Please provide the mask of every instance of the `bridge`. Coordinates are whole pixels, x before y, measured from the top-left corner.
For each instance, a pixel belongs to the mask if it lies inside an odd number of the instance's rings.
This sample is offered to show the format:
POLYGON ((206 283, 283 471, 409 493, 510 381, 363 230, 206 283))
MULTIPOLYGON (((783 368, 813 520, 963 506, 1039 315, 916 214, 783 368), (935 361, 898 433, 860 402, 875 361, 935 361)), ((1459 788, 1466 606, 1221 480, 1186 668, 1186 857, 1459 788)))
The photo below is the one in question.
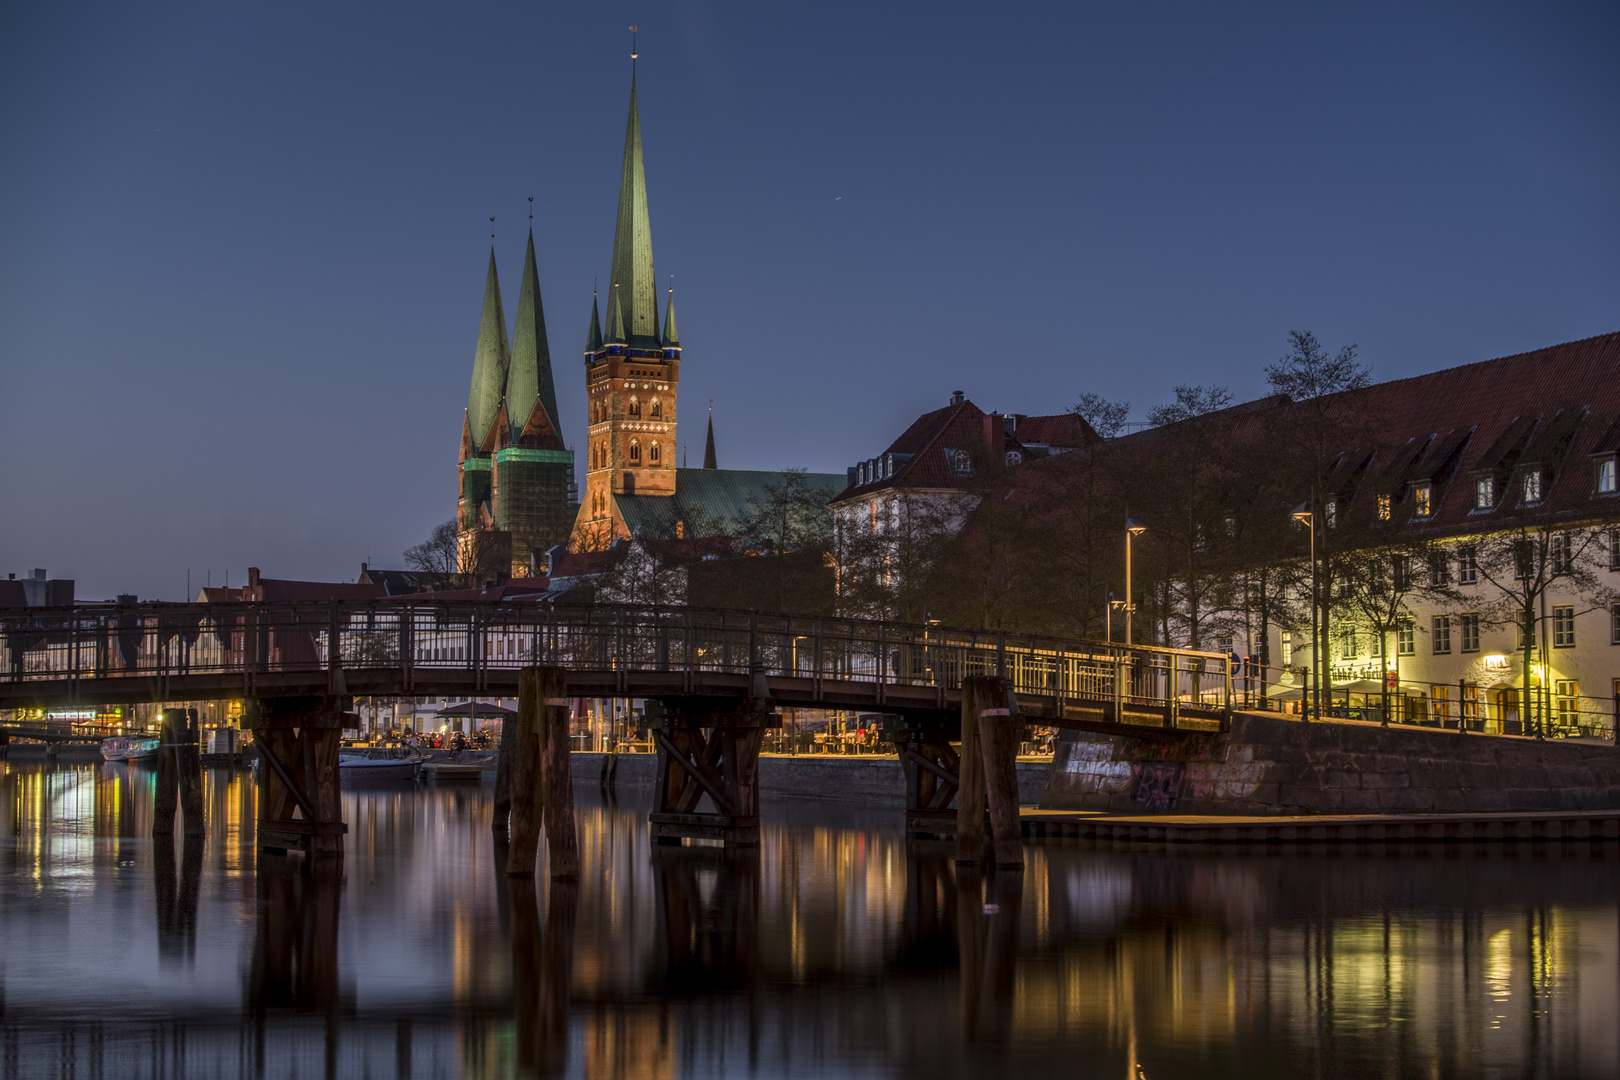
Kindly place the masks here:
POLYGON ((943 825, 958 787, 963 684, 974 678, 999 678, 1010 710, 1024 723, 1136 734, 1216 733, 1228 726, 1234 701, 1232 663, 1223 654, 860 619, 766 615, 746 611, 629 605, 463 604, 436 602, 429 596, 382 600, 278 604, 247 603, 102 605, 30 610, 0 617, 0 709, 243 698, 244 726, 257 729, 274 795, 264 832, 324 836, 341 851, 334 770, 339 735, 352 696, 518 696, 519 672, 538 665, 562 670, 568 697, 649 698, 660 762, 660 812, 673 834, 729 838, 757 834, 757 795, 751 780, 763 730, 779 724, 779 705, 880 712, 907 772, 910 819, 943 825), (716 808, 713 814, 695 810, 705 795, 716 808))

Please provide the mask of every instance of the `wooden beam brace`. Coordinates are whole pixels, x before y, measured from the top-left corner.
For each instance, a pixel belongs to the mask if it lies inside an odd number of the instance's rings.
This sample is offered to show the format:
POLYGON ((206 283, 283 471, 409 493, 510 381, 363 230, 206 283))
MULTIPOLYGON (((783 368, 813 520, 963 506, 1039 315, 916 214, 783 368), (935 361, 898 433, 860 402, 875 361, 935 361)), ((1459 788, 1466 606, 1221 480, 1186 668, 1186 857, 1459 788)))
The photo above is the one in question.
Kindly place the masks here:
POLYGON ((672 758, 677 759, 688 776, 700 786, 713 800, 719 813, 729 815, 733 813, 732 801, 724 794, 723 790, 708 777, 695 759, 689 758, 670 741, 663 731, 655 731, 654 736, 658 743, 672 758))
POLYGON ((307 820, 312 821, 317 820, 317 815, 309 798, 293 780, 284 765, 267 746, 261 746, 261 758, 267 762, 295 801, 307 820))

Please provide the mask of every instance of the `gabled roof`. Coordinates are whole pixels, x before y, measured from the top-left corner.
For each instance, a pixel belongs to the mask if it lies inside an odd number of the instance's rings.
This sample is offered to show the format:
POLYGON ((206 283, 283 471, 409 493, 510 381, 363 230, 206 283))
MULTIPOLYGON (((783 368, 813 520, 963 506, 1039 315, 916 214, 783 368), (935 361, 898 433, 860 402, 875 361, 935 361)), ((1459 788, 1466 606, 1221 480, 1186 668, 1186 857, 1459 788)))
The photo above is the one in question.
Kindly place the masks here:
MULTIPOLYGON (((639 527, 646 539, 675 538, 677 520, 685 522, 689 529, 699 524, 711 525, 723 533, 737 533, 755 512, 755 504, 764 504, 769 498, 768 488, 783 485, 785 473, 770 471, 701 469, 678 468, 676 472, 676 491, 673 496, 615 495, 614 499, 627 528, 634 534, 639 527)), ((845 478, 839 474, 803 474, 813 495, 823 501, 830 500, 844 484, 845 478)))
POLYGON ((374 584, 318 582, 258 577, 257 589, 250 586, 243 590, 243 599, 252 602, 294 602, 378 599, 387 595, 383 586, 374 584))
POLYGON ((885 449, 884 454, 909 455, 895 470, 891 476, 862 485, 849 483, 847 476, 833 502, 851 496, 858 492, 862 496, 893 488, 955 488, 972 484, 971 477, 953 476, 946 452, 958 450, 982 451, 985 445, 985 413, 970 401, 964 400, 920 416, 885 449))
POLYGON ((1097 442, 1100 438, 1085 420, 1076 414, 1065 413, 1053 415, 1019 417, 1013 436, 1024 445, 1043 445, 1062 448, 1078 448, 1097 442))
POLYGON ((509 436, 516 441, 527 427, 535 423, 534 413, 543 409, 546 424, 561 444, 560 416, 558 412, 542 302, 539 287, 532 229, 529 235, 521 284, 505 394, 508 418, 513 426, 509 436))

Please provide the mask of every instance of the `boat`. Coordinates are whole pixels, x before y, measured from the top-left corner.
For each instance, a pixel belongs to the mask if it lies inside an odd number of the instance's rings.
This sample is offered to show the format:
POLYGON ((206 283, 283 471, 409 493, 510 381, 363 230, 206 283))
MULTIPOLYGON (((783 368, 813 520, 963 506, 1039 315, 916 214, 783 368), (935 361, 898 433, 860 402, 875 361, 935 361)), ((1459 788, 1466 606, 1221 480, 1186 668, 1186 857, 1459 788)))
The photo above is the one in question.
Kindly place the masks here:
POLYGON ((103 740, 101 746, 101 752, 104 759, 110 762, 125 762, 147 760, 157 757, 161 740, 156 736, 130 736, 126 737, 110 737, 103 740))
POLYGON ((390 781, 411 780, 416 777, 420 762, 415 758, 372 757, 361 755, 340 755, 338 761, 340 780, 390 781))
POLYGON ((421 765, 421 774, 424 779, 429 779, 437 783, 466 782, 476 783, 481 781, 488 763, 427 762, 421 765))

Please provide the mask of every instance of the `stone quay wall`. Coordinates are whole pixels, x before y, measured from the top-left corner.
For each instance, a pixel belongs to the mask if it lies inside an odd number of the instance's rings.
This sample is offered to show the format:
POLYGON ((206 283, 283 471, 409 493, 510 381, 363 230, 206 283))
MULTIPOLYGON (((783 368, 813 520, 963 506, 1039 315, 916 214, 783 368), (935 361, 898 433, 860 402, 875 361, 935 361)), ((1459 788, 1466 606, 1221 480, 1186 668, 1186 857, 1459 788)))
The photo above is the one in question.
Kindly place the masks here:
POLYGON ((1226 814, 1310 814, 1539 811, 1620 808, 1620 750, 1607 744, 1466 734, 1434 728, 1341 721, 1305 723, 1273 713, 1236 713, 1229 732, 1221 735, 1109 735, 1070 731, 1061 733, 1041 808, 1133 813, 1226 814))
MULTIPOLYGON (((905 780, 897 757, 873 755, 815 755, 761 755, 759 762, 759 781, 761 797, 793 797, 829 799, 883 805, 904 806, 905 780)), ((656 754, 620 754, 614 769, 614 786, 626 788, 651 788, 655 782, 656 754)), ((1049 763, 1020 761, 1018 765, 1020 800, 1025 805, 1036 805, 1048 783, 1049 763)), ((599 785, 602 781, 605 754, 576 752, 572 758, 574 783, 599 785)))

